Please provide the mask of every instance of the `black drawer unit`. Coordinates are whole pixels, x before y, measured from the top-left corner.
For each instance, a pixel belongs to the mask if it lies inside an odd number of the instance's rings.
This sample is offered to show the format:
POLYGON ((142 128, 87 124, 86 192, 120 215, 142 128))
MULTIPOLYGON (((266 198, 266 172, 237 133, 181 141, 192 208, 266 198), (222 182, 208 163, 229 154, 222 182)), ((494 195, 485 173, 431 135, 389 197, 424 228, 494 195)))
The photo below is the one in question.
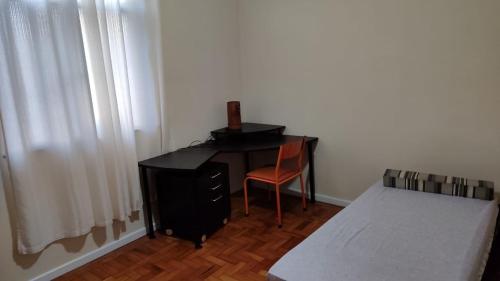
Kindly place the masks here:
POLYGON ((160 223, 159 230, 169 235, 173 235, 182 238, 188 239, 194 242, 197 248, 201 247, 201 243, 209 236, 229 221, 231 211, 230 202, 229 181, 228 164, 209 161, 197 170, 180 170, 176 171, 168 170, 162 171, 157 174, 157 186, 160 223))

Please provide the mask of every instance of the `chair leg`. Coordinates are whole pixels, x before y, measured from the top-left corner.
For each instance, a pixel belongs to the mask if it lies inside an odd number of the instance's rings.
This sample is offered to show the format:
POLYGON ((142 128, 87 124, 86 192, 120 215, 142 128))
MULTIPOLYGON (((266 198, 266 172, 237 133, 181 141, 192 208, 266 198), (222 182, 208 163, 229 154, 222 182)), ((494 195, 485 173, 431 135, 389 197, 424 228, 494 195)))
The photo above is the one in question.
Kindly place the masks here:
POLYGON ((301 172, 300 177, 301 190, 302 196, 302 206, 304 211, 307 210, 306 199, 305 193, 305 189, 304 185, 303 176, 301 172))
POLYGON ((278 227, 281 228, 282 226, 282 217, 281 210, 280 195, 280 191, 279 184, 276 184, 276 203, 278 218, 278 227))
POLYGON ((248 195, 247 186, 248 178, 245 178, 243 183, 244 195, 245 214, 245 216, 247 216, 249 215, 248 204, 248 195))

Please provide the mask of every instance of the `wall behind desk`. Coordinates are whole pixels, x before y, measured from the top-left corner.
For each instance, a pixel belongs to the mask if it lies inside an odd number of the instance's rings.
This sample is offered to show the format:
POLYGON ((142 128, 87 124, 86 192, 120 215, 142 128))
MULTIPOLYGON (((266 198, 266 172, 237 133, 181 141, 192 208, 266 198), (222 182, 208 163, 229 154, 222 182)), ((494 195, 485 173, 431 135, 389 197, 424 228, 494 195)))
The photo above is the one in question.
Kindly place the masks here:
POLYGON ((186 146, 191 142, 196 140, 205 141, 212 130, 227 126, 226 102, 230 100, 239 100, 240 95, 239 58, 238 40, 237 1, 229 0, 212 0, 208 1, 192 0, 161 1, 161 13, 164 55, 167 116, 170 137, 169 141, 170 151, 186 146))
MULTIPOLYGON (((167 110, 167 121, 169 129, 169 150, 172 151, 186 146, 195 141, 204 141, 209 137, 210 131, 227 126, 227 119, 226 102, 232 100, 240 100, 239 49, 239 38, 237 1, 229 0, 169 0, 161 2, 161 13, 164 55, 166 96, 167 110)), ((243 160, 242 156, 237 154, 226 154, 217 156, 214 160, 230 163, 230 174, 231 188, 233 192, 241 187, 243 160)))
POLYGON ((375 181, 380 179, 384 169, 392 167, 493 180, 500 191, 500 9, 500 2, 483 0, 474 1, 456 0, 423 1, 397 0, 367 1, 313 0, 240 0, 239 5, 242 109, 244 120, 287 125, 287 133, 317 135, 320 139, 316 154, 317 192, 343 199, 354 199, 375 181))

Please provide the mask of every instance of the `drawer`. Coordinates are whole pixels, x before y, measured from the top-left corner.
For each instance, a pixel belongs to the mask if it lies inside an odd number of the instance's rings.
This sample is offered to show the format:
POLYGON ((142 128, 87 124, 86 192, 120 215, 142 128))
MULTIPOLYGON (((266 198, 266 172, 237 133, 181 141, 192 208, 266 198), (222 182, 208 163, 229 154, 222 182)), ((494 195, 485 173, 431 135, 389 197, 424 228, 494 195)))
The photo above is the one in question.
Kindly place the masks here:
POLYGON ((210 199, 207 212, 208 227, 211 231, 225 224, 229 218, 227 210, 227 197, 221 194, 216 197, 210 199))
POLYGON ((210 185, 208 185, 208 189, 209 195, 210 197, 214 197, 214 195, 223 194, 225 189, 225 186, 223 182, 219 183, 217 182, 210 185))
POLYGON ((224 194, 221 192, 214 194, 211 197, 210 195, 209 208, 212 208, 222 206, 226 199, 225 198, 224 194))
POLYGON ((223 183, 225 179, 225 176, 224 171, 217 169, 212 169, 207 172, 207 180, 209 183, 216 184, 223 183))
POLYGON ((211 168, 213 169, 208 169, 201 174, 198 180, 200 186, 209 190, 209 191, 214 190, 214 191, 220 189, 220 188, 224 188, 227 181, 227 176, 224 171, 221 170, 216 168, 211 168))

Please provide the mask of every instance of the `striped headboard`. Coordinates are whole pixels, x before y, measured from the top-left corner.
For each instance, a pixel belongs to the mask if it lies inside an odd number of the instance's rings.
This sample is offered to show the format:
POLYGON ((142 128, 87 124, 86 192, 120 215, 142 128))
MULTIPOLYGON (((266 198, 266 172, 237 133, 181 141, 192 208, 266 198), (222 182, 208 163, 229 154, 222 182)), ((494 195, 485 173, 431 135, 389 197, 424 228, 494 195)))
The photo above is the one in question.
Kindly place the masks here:
POLYGON ((445 176, 409 171, 391 169, 387 169, 384 174, 383 180, 384 186, 389 187, 434 193, 463 197, 473 198, 485 200, 494 200, 494 183, 490 181, 477 180, 473 180, 465 178, 449 176, 445 176))

